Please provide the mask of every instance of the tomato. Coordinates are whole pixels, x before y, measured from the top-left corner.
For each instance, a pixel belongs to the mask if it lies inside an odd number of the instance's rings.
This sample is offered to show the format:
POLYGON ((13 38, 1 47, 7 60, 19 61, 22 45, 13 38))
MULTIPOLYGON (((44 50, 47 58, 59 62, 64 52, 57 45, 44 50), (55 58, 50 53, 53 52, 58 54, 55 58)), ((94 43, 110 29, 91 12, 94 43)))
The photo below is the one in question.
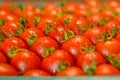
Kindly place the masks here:
POLYGON ((42 70, 36 69, 32 69, 34 70, 30 70, 24 73, 23 76, 50 76, 50 74, 42 70))
POLYGON ((76 35, 81 34, 83 34, 86 30, 87 32, 88 28, 86 24, 84 19, 79 18, 73 21, 68 25, 69 29, 73 31, 76 35))
POLYGON ((3 54, 4 53, 0 52, 0 63, 7 63, 7 59, 6 58, 3 54))
POLYGON ((46 58, 43 59, 42 64, 42 69, 46 71, 47 72, 48 72, 53 75, 54 75, 59 72, 61 72, 61 71, 66 69, 66 68, 74 65, 73 57, 67 52, 63 50, 55 50, 51 55, 46 58))
POLYGON ((20 36, 21 39, 23 40, 30 46, 40 37, 44 36, 44 34, 42 32, 35 28, 29 28, 25 30, 20 36))
POLYGON ((98 64, 106 63, 106 60, 105 59, 99 52, 95 51, 90 51, 86 52, 86 50, 84 53, 80 54, 76 62, 76 65, 81 68, 89 75, 90 75, 94 74, 96 67, 98 64))
POLYGON ((102 54, 102 55, 107 56, 111 55, 112 54, 118 54, 116 53, 120 52, 120 42, 118 40, 113 38, 113 39, 105 41, 100 42, 97 44, 96 45, 96 50, 102 54))
POLYGON ((0 63, 0 76, 17 76, 18 72, 17 70, 10 65, 6 63, 0 63))
POLYGON ((91 41, 87 38, 84 36, 80 35, 76 35, 75 37, 69 40, 64 43, 63 44, 61 47, 62 49, 67 51, 67 52, 71 53, 71 56, 72 54, 74 58, 77 59, 81 53, 80 52, 80 47, 85 47, 87 44, 88 46, 92 45, 91 41))
POLYGON ((1 27, 1 31, 3 35, 7 38, 15 36, 18 37, 24 30, 24 26, 18 22, 12 21, 8 21, 5 25, 1 27))
POLYGON ((39 57, 44 58, 48 56, 57 49, 61 48, 60 47, 57 42, 53 39, 49 37, 41 37, 39 38, 31 45, 30 50, 31 51, 35 52, 39 57))
POLYGON ((90 39, 92 43, 96 45, 102 37, 102 36, 104 33, 104 28, 100 27, 94 27, 90 29, 83 34, 85 36, 90 39))
POLYGON ((12 55, 12 59, 10 63, 11 65, 21 72, 22 70, 23 72, 26 71, 33 69, 39 69, 41 66, 41 62, 39 57, 34 53, 30 51, 26 50, 22 50, 20 51, 13 56, 12 55))
POLYGON ((109 64, 102 64, 98 66, 97 67, 95 74, 96 75, 106 76, 111 75, 119 75, 120 73, 120 71, 113 66, 109 64))
POLYGON ((0 49, 3 53, 8 59, 11 58, 10 55, 11 54, 17 49, 19 48, 23 48, 27 49, 28 47, 21 39, 14 37, 12 37, 7 39, 0 45, 0 49))
POLYGON ((51 10, 55 8, 60 8, 58 6, 52 3, 45 3, 47 4, 43 5, 43 8, 42 6, 43 10, 48 11, 46 10, 51 10))
POLYGON ((57 42, 61 44, 74 37, 74 32, 70 30, 65 27, 61 26, 58 26, 58 27, 51 31, 51 32, 48 36, 56 40, 57 42))
POLYGON ((82 76, 86 74, 83 72, 84 71, 77 67, 70 67, 58 73, 57 76, 82 76))

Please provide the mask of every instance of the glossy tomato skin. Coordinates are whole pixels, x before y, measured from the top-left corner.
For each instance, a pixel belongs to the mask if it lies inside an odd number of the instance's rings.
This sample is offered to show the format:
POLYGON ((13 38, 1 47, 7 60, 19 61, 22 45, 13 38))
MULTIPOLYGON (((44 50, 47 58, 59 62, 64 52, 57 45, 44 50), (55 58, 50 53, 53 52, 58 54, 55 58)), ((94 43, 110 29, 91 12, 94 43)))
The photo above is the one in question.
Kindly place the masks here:
POLYGON ((69 40, 64 43, 63 44, 61 48, 64 50, 65 50, 70 53, 71 53, 71 56, 72 54, 74 58, 77 59, 81 53, 80 52, 80 47, 85 47, 87 44, 88 46, 92 45, 91 41, 86 37, 82 35, 76 35, 75 37, 69 40))
POLYGON ((50 49, 48 50, 52 49, 52 53, 54 50, 61 48, 60 47, 57 42, 53 39, 49 37, 40 37, 40 39, 39 37, 37 41, 35 41, 35 42, 32 46, 31 44, 30 51, 31 51, 35 52, 39 57, 44 58, 51 54, 51 51, 50 54, 47 54, 46 48, 47 50, 50 49))
POLYGON ((120 73, 120 71, 113 66, 114 65, 106 64, 102 64, 96 67, 98 68, 96 70, 95 75, 103 76, 114 75, 119 75, 120 73))
POLYGON ((23 76, 50 76, 50 74, 42 70, 36 69, 32 69, 34 70, 30 70, 24 73, 23 76))
POLYGON ((75 65, 74 64, 73 57, 67 52, 63 50, 56 50, 56 51, 51 54, 51 55, 44 59, 43 58, 42 65, 42 69, 46 71, 47 72, 48 72, 52 75, 54 75, 59 72, 67 68, 68 67, 75 65))
POLYGON ((12 59, 10 63, 13 67, 14 67, 19 71, 27 71, 33 69, 39 69, 41 66, 41 62, 39 57, 34 53, 30 51, 26 50, 21 50, 23 51, 18 52, 12 59))
POLYGON ((56 76, 82 76, 86 75, 83 70, 77 67, 70 67, 58 73, 56 76))
POLYGON ((102 55, 107 56, 111 55, 112 54, 118 54, 116 53, 120 52, 120 42, 118 40, 113 38, 113 39, 105 41, 100 42, 97 44, 96 45, 96 50, 102 54, 102 55))
POLYGON ((13 36, 18 37, 24 30, 24 26, 18 22, 16 21, 17 22, 13 21, 8 21, 5 25, 1 27, 2 36, 3 34, 6 38, 13 37, 15 37, 13 36))
POLYGON ((10 65, 6 63, 0 63, 0 76, 17 76, 18 75, 18 71, 10 65))
POLYGON ((97 41, 101 39, 104 32, 104 28, 100 27, 94 27, 90 29, 83 34, 85 36, 91 40, 91 42, 95 45, 100 41, 97 41))
POLYGON ((0 52, 0 63, 7 63, 7 59, 6 58, 3 54, 4 53, 0 52))
POLYGON ((44 35, 44 33, 39 30, 35 28, 29 28, 27 29, 21 34, 19 38, 20 38, 27 43, 27 45, 31 46, 39 37, 43 37, 44 35), (32 42, 33 43, 30 42, 31 40, 32 42))
POLYGON ((9 59, 11 57, 8 56, 10 51, 13 49, 15 50, 21 48, 23 48, 27 49, 28 47, 21 39, 14 37, 12 37, 7 39, 0 45, 0 49, 7 58, 9 59))
POLYGON ((84 68, 86 71, 94 61, 96 64, 97 65, 101 64, 106 63, 106 61, 104 57, 98 52, 96 51, 92 51, 94 52, 87 52, 80 54, 80 55, 77 60, 76 62, 76 66, 81 67, 79 68, 84 68))

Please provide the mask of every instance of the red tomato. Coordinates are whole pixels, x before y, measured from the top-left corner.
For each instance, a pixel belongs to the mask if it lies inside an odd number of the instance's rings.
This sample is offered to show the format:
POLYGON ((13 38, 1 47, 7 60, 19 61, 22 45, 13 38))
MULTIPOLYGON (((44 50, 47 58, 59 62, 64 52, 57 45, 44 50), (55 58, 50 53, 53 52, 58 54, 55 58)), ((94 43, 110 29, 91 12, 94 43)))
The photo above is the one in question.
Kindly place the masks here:
POLYGON ((70 67, 58 73, 57 76, 82 76, 86 74, 83 72, 84 71, 77 67, 70 67))
POLYGON ((10 56, 15 54, 13 54, 16 49, 23 48, 27 49, 28 47, 21 39, 13 37, 12 37, 7 39, 0 45, 0 49, 5 55, 5 57, 6 55, 8 59, 12 57, 10 56))
POLYGON ((30 46, 40 37, 44 36, 44 34, 42 32, 35 28, 29 28, 25 30, 20 36, 21 39, 23 40, 30 46))
POLYGON ((90 39, 92 43, 96 45, 102 37, 102 36, 104 32, 104 28, 100 27, 94 27, 90 29, 83 34, 85 36, 90 39))
POLYGON ((100 76, 101 75, 102 76, 115 75, 120 75, 120 71, 113 66, 109 64, 102 64, 98 66, 97 67, 95 74, 95 75, 99 75, 100 76))
POLYGON ((30 70, 24 73, 23 76, 50 76, 50 74, 42 70, 36 69, 32 69, 34 70, 30 70))
POLYGON ((43 10, 48 11, 46 10, 51 10, 55 8, 60 8, 58 6, 52 3, 45 3, 47 4, 43 5, 43 8, 42 6, 43 10))
POLYGON ((48 56, 53 52, 55 52, 53 51, 60 48, 60 47, 57 42, 53 39, 49 37, 41 37, 35 41, 33 45, 31 45, 30 50, 34 52, 40 57, 44 58, 48 56))
POLYGON ((0 76, 17 76, 18 75, 18 71, 15 69, 10 65, 6 63, 0 63, 0 76))
POLYGON ((51 31, 51 32, 48 36, 54 39, 59 43, 61 44, 74 37, 74 32, 70 30, 63 26, 58 26, 58 27, 51 31))
POLYGON ((76 35, 75 37, 69 40, 64 43, 63 42, 62 49, 65 50, 73 55, 74 58, 77 59, 81 53, 80 52, 80 47, 85 47, 86 45, 90 46, 92 44, 90 40, 84 36, 80 35, 76 35))
POLYGON ((111 55, 112 54, 118 54, 116 53, 120 52, 120 42, 118 40, 113 38, 113 39, 105 41, 100 42, 97 44, 96 45, 96 50, 102 54, 102 55, 107 56, 111 55))
POLYGON ((40 58, 36 55, 34 55, 36 54, 32 52, 27 50, 23 50, 19 52, 14 56, 13 57, 10 63, 10 64, 18 70, 21 71, 27 71, 33 69, 39 69, 41 67, 41 63, 40 58))
POLYGON ((0 63, 7 63, 7 59, 6 58, 3 54, 4 53, 0 52, 0 63))
POLYGON ((61 72, 61 71, 66 69, 66 68, 74 65, 73 57, 67 52, 63 50, 56 50, 56 51, 51 54, 51 55, 46 58, 43 59, 42 64, 42 69, 46 71, 47 72, 48 72, 53 75, 54 75, 59 72, 61 72))

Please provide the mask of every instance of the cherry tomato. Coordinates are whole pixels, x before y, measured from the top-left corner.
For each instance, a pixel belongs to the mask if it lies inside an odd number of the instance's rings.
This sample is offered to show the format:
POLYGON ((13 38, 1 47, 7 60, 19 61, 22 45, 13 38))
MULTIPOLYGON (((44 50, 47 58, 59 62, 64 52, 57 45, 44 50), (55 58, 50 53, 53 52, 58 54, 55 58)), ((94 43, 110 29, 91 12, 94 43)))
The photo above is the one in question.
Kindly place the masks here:
POLYGON ((0 63, 7 63, 7 59, 6 58, 3 54, 4 53, 0 52, 0 63))

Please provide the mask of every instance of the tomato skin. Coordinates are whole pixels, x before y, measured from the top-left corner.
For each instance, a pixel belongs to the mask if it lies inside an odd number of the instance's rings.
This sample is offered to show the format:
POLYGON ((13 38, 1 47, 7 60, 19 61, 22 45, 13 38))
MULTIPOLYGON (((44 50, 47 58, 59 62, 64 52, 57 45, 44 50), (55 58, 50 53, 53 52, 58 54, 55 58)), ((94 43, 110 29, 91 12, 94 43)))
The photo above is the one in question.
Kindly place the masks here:
POLYGON ((50 74, 55 75, 57 73, 63 70, 62 69, 60 69, 63 65, 61 65, 61 63, 64 63, 64 65, 66 69, 66 68, 74 65, 73 57, 69 53, 63 50, 56 50, 56 51, 54 51, 51 55, 46 58, 43 59, 43 61, 42 61, 42 69, 45 70, 46 72, 49 72, 50 74), (57 70, 60 69, 60 71, 57 70))
POLYGON ((34 55, 36 54, 32 52, 27 50, 23 50, 19 52, 12 58, 12 59, 10 63, 10 64, 18 70, 21 71, 25 71, 33 69, 39 69, 41 67, 41 63, 40 58, 36 55, 34 55))
POLYGON ((31 44, 30 51, 31 51, 35 52, 39 57, 43 58, 47 57, 46 54, 44 47, 45 48, 54 48, 54 50, 61 48, 60 47, 57 42, 53 39, 49 37, 40 37, 40 39, 39 37, 37 41, 35 41, 35 42, 32 46, 31 44))
POLYGON ((76 35, 75 37, 69 40, 64 43, 63 44, 61 48, 64 50, 68 51, 67 52, 71 53, 71 56, 72 54, 74 58, 77 59, 81 53, 80 52, 80 47, 85 47, 87 44, 88 46, 92 45, 91 41, 87 38, 84 36, 80 35, 76 35))
POLYGON ((33 44, 39 37, 43 37, 44 35, 44 33, 39 30, 35 28, 29 28, 27 29, 21 34, 19 38, 20 38, 26 42, 29 46, 33 44), (36 37, 35 41, 31 44, 29 45, 30 36, 32 36, 35 35, 36 37))
POLYGON ((30 70, 24 73, 23 76, 50 76, 50 74, 42 70, 36 69, 32 69, 34 70, 30 70))
POLYGON ((58 73, 56 76, 82 76, 86 74, 83 72, 84 71, 77 67, 70 67, 58 73))
POLYGON ((18 71, 10 65, 6 63, 0 63, 0 76, 17 76, 18 75, 18 71))
POLYGON ((27 49, 28 47, 21 39, 14 37, 12 37, 7 39, 0 45, 0 49, 7 58, 10 59, 10 56, 9 58, 8 54, 10 50, 10 49, 15 48, 16 49, 20 48, 24 48, 27 49))
POLYGON ((116 53, 120 52, 120 42, 118 40, 113 38, 113 39, 105 41, 100 42, 97 44, 96 45, 96 50, 102 54, 102 55, 107 56, 111 55, 112 54, 118 54, 116 53))
POLYGON ((97 66, 98 64, 106 63, 106 61, 105 58, 98 52, 97 51, 94 51, 94 52, 85 52, 85 53, 80 54, 80 56, 78 58, 76 62, 76 66, 80 67, 80 68, 83 68, 83 67, 86 68, 86 66, 89 67, 93 63, 93 61, 97 63, 97 66), (92 61, 92 60, 94 60, 92 61))
POLYGON ((113 66, 109 64, 102 64, 98 66, 97 67, 95 74, 95 75, 99 75, 100 76, 101 75, 102 76, 115 75, 119 75, 120 73, 120 71, 113 66))
POLYGON ((104 32, 104 28, 100 27, 94 27, 90 29, 83 34, 85 36, 90 39, 93 44, 96 45, 99 41, 96 39, 101 39, 102 36, 104 32))
POLYGON ((3 54, 4 53, 0 52, 0 63, 7 63, 7 59, 6 58, 3 54))

